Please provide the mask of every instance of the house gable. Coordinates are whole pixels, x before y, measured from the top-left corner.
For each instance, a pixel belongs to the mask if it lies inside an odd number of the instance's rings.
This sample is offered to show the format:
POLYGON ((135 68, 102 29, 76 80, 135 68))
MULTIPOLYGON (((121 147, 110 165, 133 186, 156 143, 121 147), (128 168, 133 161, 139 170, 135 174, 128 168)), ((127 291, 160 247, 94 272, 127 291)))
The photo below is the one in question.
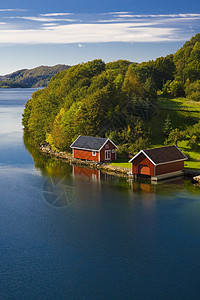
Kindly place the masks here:
POLYGON ((112 141, 108 139, 107 141, 101 149, 100 152, 100 161, 106 161, 106 151, 110 151, 109 156, 110 154, 110 160, 116 160, 117 156, 116 151, 116 147, 112 141))
POLYGON ((171 146, 156 148, 144 150, 142 150, 132 158, 129 162, 133 162, 142 152, 154 165, 158 165, 170 163, 174 162, 187 160, 187 157, 174 145, 175 146, 171 146))
POLYGON ((135 158, 132 162, 132 174, 140 174, 154 176, 155 171, 154 170, 155 166, 154 165, 145 154, 141 151, 135 158))
POLYGON ((104 138, 85 136, 79 136, 72 144, 70 147, 73 149, 73 157, 75 158, 89 160, 101 162, 105 161, 109 161, 116 160, 117 155, 115 150, 119 148, 108 138, 104 138))

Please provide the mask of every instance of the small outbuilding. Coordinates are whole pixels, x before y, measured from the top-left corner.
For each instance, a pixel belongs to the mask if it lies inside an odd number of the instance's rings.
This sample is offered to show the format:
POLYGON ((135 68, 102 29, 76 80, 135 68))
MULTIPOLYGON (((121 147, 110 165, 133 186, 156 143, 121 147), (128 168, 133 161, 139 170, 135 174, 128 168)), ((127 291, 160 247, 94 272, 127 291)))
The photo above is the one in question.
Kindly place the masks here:
POLYGON ((132 164, 132 175, 146 175, 150 176, 152 180, 158 180, 166 178, 178 176, 183 173, 184 166, 184 162, 187 158, 181 151, 178 147, 174 145, 175 146, 171 146, 156 148, 152 149, 142 150, 132 158, 129 162, 133 163, 132 164))
POLYGON ((87 136, 80 136, 72 143, 71 147, 73 151, 73 157, 75 158, 100 162, 112 161, 117 159, 117 154, 115 150, 119 148, 108 138, 95 137, 87 136))

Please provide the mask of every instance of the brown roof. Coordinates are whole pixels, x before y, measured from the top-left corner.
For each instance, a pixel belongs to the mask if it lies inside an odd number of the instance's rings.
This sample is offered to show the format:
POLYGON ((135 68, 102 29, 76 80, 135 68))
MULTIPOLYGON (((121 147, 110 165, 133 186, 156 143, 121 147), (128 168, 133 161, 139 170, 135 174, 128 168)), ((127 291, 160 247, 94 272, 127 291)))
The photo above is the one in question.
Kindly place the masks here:
POLYGON ((182 160, 186 160, 187 158, 175 145, 173 146, 169 146, 151 149, 148 149, 140 151, 137 155, 130 160, 130 162, 137 156, 142 152, 147 155, 149 159, 150 158, 155 165, 160 164, 176 161, 182 160))

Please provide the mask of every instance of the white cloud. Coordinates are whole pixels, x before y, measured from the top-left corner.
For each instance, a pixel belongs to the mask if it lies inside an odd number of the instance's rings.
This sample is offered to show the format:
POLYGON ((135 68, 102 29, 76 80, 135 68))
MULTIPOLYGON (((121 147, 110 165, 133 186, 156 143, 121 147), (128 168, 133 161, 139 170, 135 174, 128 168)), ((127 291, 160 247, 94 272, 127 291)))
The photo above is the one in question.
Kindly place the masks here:
POLYGON ((125 14, 129 14, 129 12, 110 12, 108 13, 101 13, 98 15, 112 15, 125 14))
POLYGON ((0 9, 0 12, 21 12, 28 11, 26 9, 0 9))
POLYGON ((84 21, 85 16, 79 21, 66 18, 59 18, 59 16, 67 16, 69 13, 61 13, 41 14, 37 16, 27 16, 7 17, 11 20, 20 19, 21 29, 16 28, 14 20, 12 29, 10 24, 7 30, 0 29, 0 44, 69 44, 73 43, 78 44, 79 47, 86 43, 122 42, 155 42, 178 41, 185 41, 191 37, 191 28, 194 28, 195 24, 200 17, 200 14, 184 14, 152 15, 135 15, 128 12, 114 12, 116 13, 101 14, 103 20, 98 20, 100 15, 88 15, 86 21, 84 21), (31 28, 27 26, 27 21, 35 21, 31 28), (71 22, 72 24, 63 24, 63 21, 71 22))
POLYGON ((179 17, 180 18, 189 17, 191 18, 196 17, 200 17, 200 14, 189 14, 191 13, 185 14, 155 14, 157 15, 153 14, 134 14, 130 13, 126 14, 119 13, 117 16, 117 17, 126 18, 124 17, 131 18, 129 17, 142 18, 175 18, 179 17))
POLYGON ((50 28, 45 29, 31 30, 0 30, 0 39, 1 43, 34 44, 41 44, 50 43, 52 44, 83 43, 116 42, 147 42, 170 41, 178 39, 176 31, 174 28, 160 28, 141 26, 135 26, 135 24, 127 23, 122 23, 118 24, 75 24, 55 26, 50 28))
POLYGON ((32 21, 41 22, 47 22, 62 21, 73 22, 76 20, 63 18, 62 19, 58 18, 41 17, 35 16, 17 16, 15 17, 8 17, 6 18, 13 19, 19 19, 32 21))
POLYGON ((179 27, 178 23, 182 23, 186 21, 195 22, 195 20, 199 20, 200 18, 200 14, 171 14, 165 15, 161 14, 157 15, 145 15, 141 14, 139 15, 129 14, 131 13, 127 14, 123 13, 125 14, 113 15, 115 16, 106 15, 110 18, 106 18, 98 19, 97 22, 100 23, 110 23, 131 22, 136 22, 141 25, 141 22, 148 22, 150 27, 154 21, 154 25, 165 24, 165 23, 174 24, 173 26, 177 26, 179 27))
POLYGON ((67 15, 65 16, 69 15, 73 15, 73 13, 50 13, 46 14, 40 14, 40 16, 48 16, 46 17, 53 16, 63 16, 67 15))
POLYGON ((46 27, 50 26, 58 26, 60 24, 54 23, 45 23, 41 25, 46 27))

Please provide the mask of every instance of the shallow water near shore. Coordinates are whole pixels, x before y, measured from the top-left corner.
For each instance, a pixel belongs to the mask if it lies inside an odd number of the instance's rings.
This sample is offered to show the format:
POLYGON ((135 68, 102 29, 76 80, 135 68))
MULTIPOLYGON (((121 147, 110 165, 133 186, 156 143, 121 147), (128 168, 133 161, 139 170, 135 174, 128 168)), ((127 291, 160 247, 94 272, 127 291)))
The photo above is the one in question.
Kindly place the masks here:
POLYGON ((66 164, 44 156, 36 150, 27 136, 23 137, 21 115, 25 104, 35 89, 0 89, 0 258, 0 299, 199 299, 200 284, 200 189, 188 180, 178 179, 152 185, 145 181, 130 182, 125 178, 116 177, 99 171, 66 164))

